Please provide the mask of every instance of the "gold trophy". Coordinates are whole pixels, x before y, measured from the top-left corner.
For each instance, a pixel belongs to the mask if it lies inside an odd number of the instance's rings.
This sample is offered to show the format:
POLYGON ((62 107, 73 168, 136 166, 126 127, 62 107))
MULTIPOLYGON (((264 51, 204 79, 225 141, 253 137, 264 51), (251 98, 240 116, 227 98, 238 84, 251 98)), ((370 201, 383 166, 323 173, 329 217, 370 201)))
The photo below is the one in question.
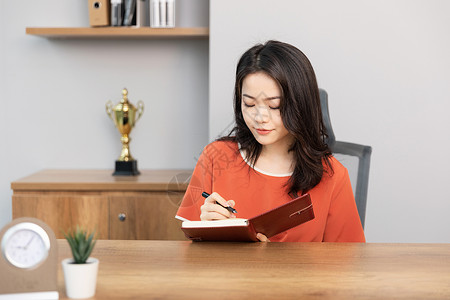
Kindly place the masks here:
POLYGON ((113 121, 121 135, 122 149, 121 153, 118 159, 115 163, 115 170, 113 175, 126 175, 130 176, 139 175, 140 173, 137 168, 137 161, 130 155, 129 144, 131 139, 129 135, 136 122, 139 120, 142 115, 144 108, 144 104, 142 101, 138 101, 137 108, 128 101, 128 92, 125 87, 122 91, 123 98, 117 105, 113 105, 112 101, 108 101, 106 104, 106 111, 108 115, 113 121))

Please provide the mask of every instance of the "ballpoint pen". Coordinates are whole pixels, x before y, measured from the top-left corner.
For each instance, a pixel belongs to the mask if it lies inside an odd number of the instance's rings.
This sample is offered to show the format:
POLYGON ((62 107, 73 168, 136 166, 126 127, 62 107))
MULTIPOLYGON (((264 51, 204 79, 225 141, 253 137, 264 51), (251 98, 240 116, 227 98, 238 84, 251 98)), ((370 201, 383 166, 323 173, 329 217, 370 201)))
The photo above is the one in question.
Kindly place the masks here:
MULTIPOLYGON (((221 206, 229 211, 233 213, 237 213, 237 211, 233 208, 230 206, 224 206, 218 202, 216 201, 215 203, 221 206)), ((202 196, 205 198, 209 197, 211 195, 205 192, 202 192, 202 196)))

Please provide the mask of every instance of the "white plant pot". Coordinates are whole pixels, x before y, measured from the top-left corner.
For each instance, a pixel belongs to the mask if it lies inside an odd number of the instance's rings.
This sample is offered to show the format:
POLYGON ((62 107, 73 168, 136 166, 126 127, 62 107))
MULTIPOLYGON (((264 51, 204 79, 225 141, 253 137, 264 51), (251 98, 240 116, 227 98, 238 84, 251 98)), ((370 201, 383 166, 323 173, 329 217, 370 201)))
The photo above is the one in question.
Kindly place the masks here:
POLYGON ((66 289, 66 293, 69 298, 76 299, 80 299, 93 297, 95 294, 99 260, 95 258, 90 257, 85 264, 75 264, 73 258, 67 258, 62 261, 62 265, 66 289))

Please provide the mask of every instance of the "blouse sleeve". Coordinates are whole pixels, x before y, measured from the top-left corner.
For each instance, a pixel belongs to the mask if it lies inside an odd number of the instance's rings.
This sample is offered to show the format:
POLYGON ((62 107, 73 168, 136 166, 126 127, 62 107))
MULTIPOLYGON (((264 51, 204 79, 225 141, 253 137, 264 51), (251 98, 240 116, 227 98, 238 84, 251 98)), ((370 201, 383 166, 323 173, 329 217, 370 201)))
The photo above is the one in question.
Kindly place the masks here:
POLYGON ((353 193, 347 169, 344 168, 345 172, 340 173, 341 177, 337 182, 334 191, 333 191, 323 239, 324 242, 365 242, 364 232, 362 227, 353 193))
POLYGON ((187 189, 182 201, 177 212, 177 218, 179 218, 194 221, 200 220, 200 208, 204 202, 204 198, 201 196, 203 191, 210 192, 212 189, 212 180, 213 164, 211 159, 208 154, 208 145, 203 151, 198 160, 187 189))

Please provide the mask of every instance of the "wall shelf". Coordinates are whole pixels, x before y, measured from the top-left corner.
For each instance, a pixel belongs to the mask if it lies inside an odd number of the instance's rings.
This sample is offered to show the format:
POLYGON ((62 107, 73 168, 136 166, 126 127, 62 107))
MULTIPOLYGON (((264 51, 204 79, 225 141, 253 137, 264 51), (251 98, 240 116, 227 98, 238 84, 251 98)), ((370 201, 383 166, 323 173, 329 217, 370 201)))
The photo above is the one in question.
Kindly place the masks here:
POLYGON ((182 27, 176 28, 161 28, 139 27, 60 27, 26 27, 26 34, 31 35, 48 38, 133 38, 152 39, 167 38, 209 38, 209 28, 205 27, 196 27, 186 28, 182 27))

